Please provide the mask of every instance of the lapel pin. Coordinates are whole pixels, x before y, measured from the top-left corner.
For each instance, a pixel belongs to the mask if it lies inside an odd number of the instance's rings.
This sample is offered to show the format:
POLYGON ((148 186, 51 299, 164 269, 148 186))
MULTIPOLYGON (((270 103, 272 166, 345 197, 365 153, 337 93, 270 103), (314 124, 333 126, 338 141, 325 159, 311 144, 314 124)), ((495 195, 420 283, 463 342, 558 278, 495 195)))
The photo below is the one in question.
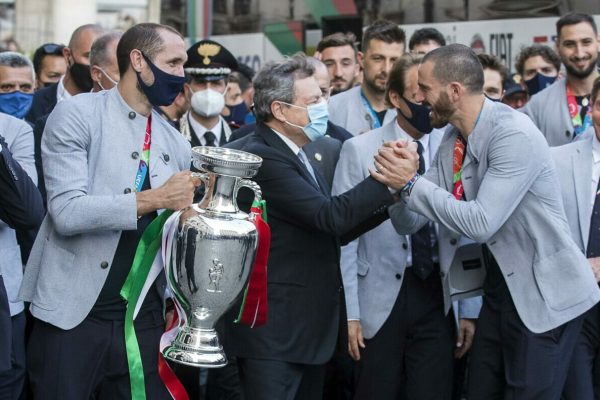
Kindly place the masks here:
POLYGON ((318 153, 315 153, 314 157, 317 161, 321 161, 322 160, 322 156, 321 154, 317 152, 318 153))

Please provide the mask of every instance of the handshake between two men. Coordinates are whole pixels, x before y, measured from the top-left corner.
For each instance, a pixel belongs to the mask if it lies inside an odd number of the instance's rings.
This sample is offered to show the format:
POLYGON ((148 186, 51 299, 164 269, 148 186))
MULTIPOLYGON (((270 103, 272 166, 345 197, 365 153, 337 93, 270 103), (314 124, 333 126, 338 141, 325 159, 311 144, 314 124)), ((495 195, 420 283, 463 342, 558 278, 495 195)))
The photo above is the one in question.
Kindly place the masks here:
POLYGON ((418 149, 417 142, 410 142, 404 139, 399 139, 401 140, 385 142, 374 157, 376 170, 370 169, 370 175, 376 180, 395 190, 402 190, 416 175, 419 170, 419 161, 420 157, 417 150, 418 149))

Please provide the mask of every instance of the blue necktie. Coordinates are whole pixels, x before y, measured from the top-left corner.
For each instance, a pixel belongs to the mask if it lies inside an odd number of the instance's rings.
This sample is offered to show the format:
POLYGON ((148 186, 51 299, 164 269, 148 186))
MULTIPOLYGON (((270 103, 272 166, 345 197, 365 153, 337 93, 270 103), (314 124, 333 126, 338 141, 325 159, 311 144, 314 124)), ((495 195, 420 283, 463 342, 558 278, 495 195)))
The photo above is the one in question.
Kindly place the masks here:
POLYGON ((305 166, 311 176, 318 187, 319 187, 318 182, 316 178, 314 170, 311 165, 305 153, 301 148, 298 153, 298 156, 301 161, 305 166))

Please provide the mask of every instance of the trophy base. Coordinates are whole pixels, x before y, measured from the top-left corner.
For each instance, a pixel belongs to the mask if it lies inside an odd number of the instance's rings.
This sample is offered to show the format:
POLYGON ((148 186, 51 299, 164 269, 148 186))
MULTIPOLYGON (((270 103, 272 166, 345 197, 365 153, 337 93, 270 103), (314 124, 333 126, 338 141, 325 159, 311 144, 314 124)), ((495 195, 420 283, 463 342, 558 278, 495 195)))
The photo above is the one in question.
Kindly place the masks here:
POLYGON ((224 367, 227 363, 227 359, 222 347, 219 342, 215 329, 203 329, 184 327, 180 331, 170 346, 166 347, 163 351, 164 358, 182 364, 195 367, 214 368, 224 367))

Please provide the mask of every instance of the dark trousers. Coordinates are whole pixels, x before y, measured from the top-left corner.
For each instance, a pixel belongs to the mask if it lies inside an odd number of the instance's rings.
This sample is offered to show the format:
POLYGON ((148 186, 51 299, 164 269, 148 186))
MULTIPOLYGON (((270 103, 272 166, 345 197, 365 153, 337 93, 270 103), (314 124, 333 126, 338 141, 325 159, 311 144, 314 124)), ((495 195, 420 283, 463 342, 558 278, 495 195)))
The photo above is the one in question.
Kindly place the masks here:
MULTIPOLYGON (((27 352, 29 376, 35 400, 108 400, 131 399, 131 393, 126 352, 123 321, 110 321, 88 317, 74 329, 64 330, 39 320, 35 320, 27 352)), ((161 312, 157 311, 140 315, 134 323, 143 366, 146 391, 146 398, 150 400, 171 398, 159 377, 157 368, 160 337, 164 331, 164 321, 161 312)))
POLYGON ((570 359, 579 336, 583 320, 581 316, 547 332, 536 334, 527 329, 514 309, 503 311, 493 310, 484 298, 483 306, 479 317, 470 359, 468 393, 468 400, 559 400, 565 382, 570 359))
MULTIPOLYGON (((8 321, 0 322, 0 336, 5 336, 10 342, 7 353, 0 354, 0 357, 7 357, 10 363, 9 368, 0 370, 0 400, 15 400, 19 399, 23 391, 26 372, 25 365, 26 356, 25 355, 25 314, 22 312, 11 318, 9 313, 8 321)), ((4 289, 2 282, 0 281, 1 288, 4 289)), ((4 345, 2 351, 5 351, 4 345)), ((6 340, 0 339, 1 342, 6 340)))
POLYGON ((237 358, 238 364, 245 400, 322 400, 325 370, 325 365, 311 365, 290 363, 284 361, 241 358, 237 358))
POLYGON ((374 337, 365 341, 365 349, 361 349, 361 358, 357 366, 355 399, 360 400, 397 400, 402 395, 407 400, 439 400, 450 399, 452 390, 452 375, 454 340, 454 325, 452 316, 444 313, 442 289, 438 273, 432 273, 426 280, 422 280, 414 274, 411 267, 405 271, 403 284, 389 317, 374 337))
POLYGON ((582 330, 572 356, 563 394, 565 400, 600 400, 600 306, 598 303, 584 315, 584 320, 582 330))

